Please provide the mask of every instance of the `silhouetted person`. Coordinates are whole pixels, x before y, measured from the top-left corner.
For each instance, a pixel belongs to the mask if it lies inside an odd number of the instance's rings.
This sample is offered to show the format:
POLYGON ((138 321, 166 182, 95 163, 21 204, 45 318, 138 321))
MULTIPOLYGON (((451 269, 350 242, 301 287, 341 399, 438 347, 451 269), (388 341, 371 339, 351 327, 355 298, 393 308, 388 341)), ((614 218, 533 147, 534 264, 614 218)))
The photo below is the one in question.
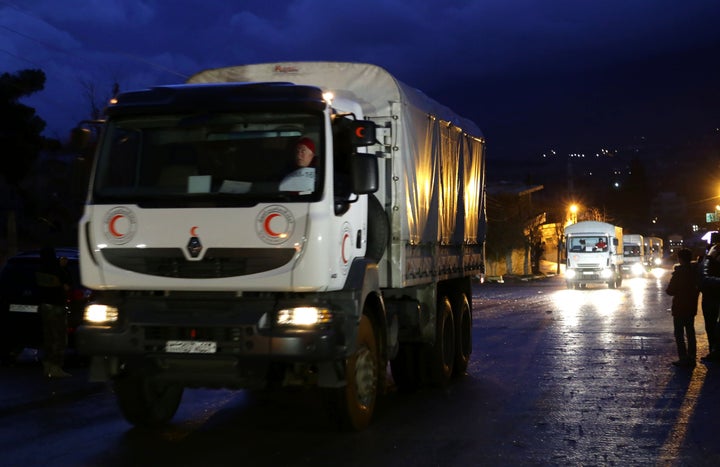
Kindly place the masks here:
POLYGON ((71 376, 62 369, 67 345, 67 317, 65 305, 68 290, 70 286, 67 271, 63 269, 56 255, 54 248, 50 247, 45 247, 40 250, 40 264, 36 272, 36 280, 39 290, 40 305, 39 305, 43 330, 42 362, 44 374, 50 378, 59 378, 71 376))
POLYGON ((705 327, 709 346, 709 353, 701 358, 702 360, 709 361, 720 360, 720 323, 718 320, 720 312, 720 244, 714 244, 709 250, 705 256, 701 264, 701 282, 700 286, 702 294, 702 306, 705 323, 705 327))
POLYGON ((665 292, 673 297, 671 310, 673 318, 674 335, 677 348, 678 360, 671 363, 676 366, 693 368, 696 364, 696 336, 694 326, 694 320, 697 313, 699 293, 697 263, 692 262, 692 252, 688 249, 684 248, 678 251, 679 264, 675 267, 665 292))

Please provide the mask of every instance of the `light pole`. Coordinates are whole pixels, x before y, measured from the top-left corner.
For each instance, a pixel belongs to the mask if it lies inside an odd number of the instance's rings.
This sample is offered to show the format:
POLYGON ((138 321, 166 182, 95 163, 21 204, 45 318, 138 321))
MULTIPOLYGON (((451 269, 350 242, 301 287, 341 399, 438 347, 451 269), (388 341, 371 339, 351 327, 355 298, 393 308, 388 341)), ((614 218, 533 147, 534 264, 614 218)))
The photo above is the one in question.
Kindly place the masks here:
POLYGON ((578 208, 577 204, 573 204, 569 206, 570 216, 570 223, 572 224, 577 223, 577 216, 578 208))
POLYGON ((564 227, 573 223, 577 223, 577 216, 578 208, 577 204, 573 203, 568 207, 569 215, 563 223, 561 229, 558 229, 557 236, 557 263, 556 273, 559 275, 561 271, 560 265, 562 257, 561 253, 561 249, 564 245, 563 239, 564 235, 564 227))

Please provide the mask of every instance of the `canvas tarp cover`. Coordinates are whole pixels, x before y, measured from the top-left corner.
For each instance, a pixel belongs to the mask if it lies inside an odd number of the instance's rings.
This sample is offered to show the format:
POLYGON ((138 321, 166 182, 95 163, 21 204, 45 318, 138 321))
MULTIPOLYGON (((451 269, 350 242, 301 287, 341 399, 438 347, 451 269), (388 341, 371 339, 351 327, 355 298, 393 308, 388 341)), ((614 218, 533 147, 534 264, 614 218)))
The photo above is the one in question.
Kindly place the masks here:
POLYGON ((248 65, 206 70, 191 77, 187 83, 240 82, 287 82, 313 86, 332 91, 336 97, 352 100, 360 104, 366 117, 398 116, 399 127, 393 133, 393 145, 399 148, 392 162, 393 178, 398 180, 391 190, 392 205, 398 211, 391 217, 393 236, 403 242, 417 244, 438 242, 442 244, 462 243, 467 244, 483 243, 485 230, 484 225, 484 159, 482 134, 474 123, 455 114, 448 108, 427 97, 424 93, 397 80, 384 69, 370 64, 335 62, 285 62, 279 63, 248 65))

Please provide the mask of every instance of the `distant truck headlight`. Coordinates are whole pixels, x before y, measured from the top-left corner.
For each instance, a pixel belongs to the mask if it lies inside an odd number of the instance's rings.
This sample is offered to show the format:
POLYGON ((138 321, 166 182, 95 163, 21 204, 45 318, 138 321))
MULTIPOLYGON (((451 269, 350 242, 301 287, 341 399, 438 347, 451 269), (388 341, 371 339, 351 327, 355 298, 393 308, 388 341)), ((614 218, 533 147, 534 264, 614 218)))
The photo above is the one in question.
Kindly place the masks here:
POLYGON ((643 265, 639 263, 636 263, 631 266, 631 273, 638 276, 643 275, 645 271, 643 265))
POLYGON ((662 262, 662 259, 658 257, 656 259, 655 257, 653 261, 655 266, 660 266, 662 262))
POLYGON ((84 321, 93 324, 103 325, 116 322, 118 318, 118 309, 115 307, 99 304, 89 304, 84 311, 84 321))
POLYGON ((576 276, 576 271, 573 269, 567 269, 565 272, 565 277, 569 279, 575 278, 576 276))

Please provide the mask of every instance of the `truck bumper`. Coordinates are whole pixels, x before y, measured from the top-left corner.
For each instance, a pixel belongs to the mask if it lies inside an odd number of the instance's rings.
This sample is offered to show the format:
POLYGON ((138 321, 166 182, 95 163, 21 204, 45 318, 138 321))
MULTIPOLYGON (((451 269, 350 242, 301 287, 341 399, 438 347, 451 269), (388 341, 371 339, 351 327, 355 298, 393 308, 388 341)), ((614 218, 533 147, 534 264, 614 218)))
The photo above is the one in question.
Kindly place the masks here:
POLYGON ((566 282, 570 284, 607 283, 616 279, 617 273, 615 270, 599 268, 576 268, 573 270, 574 274, 571 278, 566 271, 566 282))
POLYGON ((148 300, 127 300, 121 307, 121 318, 118 325, 105 327, 101 326, 83 325, 77 331, 77 346, 81 354, 92 356, 91 379, 100 381, 109 379, 124 371, 142 371, 156 378, 189 386, 255 388, 264 386, 272 379, 286 380, 291 378, 321 378, 323 385, 337 385, 337 373, 334 369, 345 357, 348 350, 345 322, 343 313, 336 313, 333 322, 312 328, 289 328, 272 325, 272 316, 278 304, 272 300, 239 301, 235 300, 183 302, 148 300), (182 343, 172 348, 168 343, 182 343))

